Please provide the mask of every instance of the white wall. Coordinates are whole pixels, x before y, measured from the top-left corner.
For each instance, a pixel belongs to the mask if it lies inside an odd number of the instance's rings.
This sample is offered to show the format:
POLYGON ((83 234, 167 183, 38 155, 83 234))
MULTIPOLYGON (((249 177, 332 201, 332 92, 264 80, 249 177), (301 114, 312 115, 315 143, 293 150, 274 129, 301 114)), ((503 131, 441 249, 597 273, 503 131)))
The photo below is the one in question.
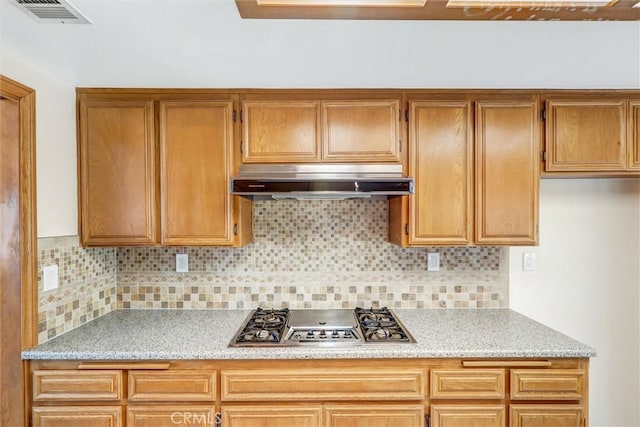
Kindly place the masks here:
POLYGON ((37 214, 38 237, 77 235, 76 148, 75 110, 75 88, 72 83, 64 81, 48 72, 44 69, 4 48, 0 59, 0 73, 36 90, 36 148, 37 214))
POLYGON ((640 179, 547 180, 541 181, 540 208, 540 246, 533 248, 510 248, 510 307, 595 348, 599 355, 591 360, 590 400, 591 404, 591 426, 640 426, 640 179), (522 272, 522 253, 526 251, 536 252, 537 270, 533 272, 522 272))

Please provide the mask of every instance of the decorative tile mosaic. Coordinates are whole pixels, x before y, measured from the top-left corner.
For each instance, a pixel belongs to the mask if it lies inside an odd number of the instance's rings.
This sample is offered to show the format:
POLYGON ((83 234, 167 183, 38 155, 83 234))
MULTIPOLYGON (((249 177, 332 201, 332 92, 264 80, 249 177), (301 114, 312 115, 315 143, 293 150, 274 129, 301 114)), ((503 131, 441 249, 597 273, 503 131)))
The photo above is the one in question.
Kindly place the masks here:
POLYGON ((397 308, 500 308, 508 306, 507 249, 494 247, 400 248, 388 242, 388 204, 381 200, 317 201, 258 201, 254 202, 254 243, 242 248, 214 248, 192 247, 166 248, 117 248, 118 308, 252 308, 256 306, 302 308, 351 308, 357 306, 387 306, 397 308), (432 251, 440 252, 440 272, 426 272, 426 255, 432 251), (175 273, 175 256, 178 252, 189 254, 189 273, 175 273))
POLYGON ((105 314, 116 308, 117 304, 116 293, 116 252, 114 248, 83 248, 79 246, 77 235, 68 237, 44 238, 38 240, 39 249, 38 254, 38 341, 41 343, 105 314), (42 266, 58 265, 59 288, 45 292, 43 288, 42 266))

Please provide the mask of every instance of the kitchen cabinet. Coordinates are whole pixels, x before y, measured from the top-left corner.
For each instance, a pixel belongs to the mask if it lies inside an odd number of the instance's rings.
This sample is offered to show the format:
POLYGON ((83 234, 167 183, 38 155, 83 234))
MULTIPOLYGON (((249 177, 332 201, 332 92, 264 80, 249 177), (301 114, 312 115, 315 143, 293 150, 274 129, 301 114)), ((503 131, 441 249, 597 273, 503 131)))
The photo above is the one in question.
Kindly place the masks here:
POLYGON ((432 405, 431 410, 431 427, 506 427, 506 413, 504 405, 497 405, 432 405))
POLYGON ((400 147, 401 131, 400 94, 390 99, 370 98, 342 93, 340 99, 330 99, 329 93, 304 96, 298 96, 276 93, 262 96, 246 96, 242 102, 242 132, 241 153, 242 163, 311 163, 316 162, 339 163, 401 163, 400 147))
POLYGON ((150 245, 156 242, 156 180, 155 109, 153 100, 149 98, 129 99, 112 97, 105 99, 81 99, 79 106, 79 135, 78 146, 79 168, 79 213, 81 241, 85 245, 105 246, 132 245, 150 245))
POLYGON ((575 405, 510 405, 510 427, 582 427, 588 425, 585 421, 583 409, 579 406, 575 405))
POLYGON ((545 166, 545 176, 551 177, 574 176, 640 176, 639 171, 638 137, 640 124, 638 120, 638 97, 633 98, 627 93, 574 93, 562 93, 545 95, 546 131, 545 166))
POLYGON ((533 245, 537 242, 540 135, 537 98, 532 96, 477 99, 461 95, 457 97, 426 99, 410 98, 409 105, 409 173, 415 180, 415 195, 408 197, 390 199, 389 240, 402 246, 470 245, 533 245))
POLYGON ((29 360, 32 417, 35 425, 68 426, 171 426, 177 424, 214 425, 221 420, 221 427, 286 427, 290 426, 331 427, 423 427, 428 413, 433 427, 539 427, 541 422, 547 427, 575 427, 587 425, 588 407, 588 359, 555 358, 550 360, 534 359, 411 359, 222 360, 174 360, 163 362, 128 361, 94 362, 29 360), (82 392, 83 381, 87 386, 87 393, 82 392))
POLYGON ((79 209, 81 244, 88 246, 135 246, 156 245, 241 246, 251 241, 251 202, 229 195, 228 182, 235 167, 233 149, 237 126, 233 118, 238 95, 203 92, 189 93, 156 90, 145 91, 78 89, 79 118, 79 209))

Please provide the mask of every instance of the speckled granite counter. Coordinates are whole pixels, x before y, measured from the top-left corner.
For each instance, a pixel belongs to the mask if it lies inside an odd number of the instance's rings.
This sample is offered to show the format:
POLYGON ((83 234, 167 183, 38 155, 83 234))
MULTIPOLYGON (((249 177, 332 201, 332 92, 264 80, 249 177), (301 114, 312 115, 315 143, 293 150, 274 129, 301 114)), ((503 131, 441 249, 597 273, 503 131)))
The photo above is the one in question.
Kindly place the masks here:
POLYGON ((251 310, 123 310, 115 311, 23 353, 23 359, 56 360, 150 360, 183 359, 279 359, 428 358, 467 357, 495 358, 544 357, 550 358, 595 357, 595 350, 539 323, 509 309, 459 310, 422 310, 396 309, 396 314, 416 339, 416 344, 366 344, 352 347, 326 348, 311 347, 249 348, 229 348, 228 344, 251 310))

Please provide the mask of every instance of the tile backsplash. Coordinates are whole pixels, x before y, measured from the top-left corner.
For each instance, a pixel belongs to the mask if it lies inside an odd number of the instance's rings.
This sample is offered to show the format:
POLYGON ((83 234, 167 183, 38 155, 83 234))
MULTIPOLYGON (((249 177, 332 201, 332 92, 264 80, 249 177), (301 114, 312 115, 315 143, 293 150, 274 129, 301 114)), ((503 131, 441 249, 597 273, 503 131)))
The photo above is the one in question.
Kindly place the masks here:
POLYGON ((38 338, 41 343, 115 309, 165 308, 174 309, 226 309, 266 307, 313 308, 352 308, 358 306, 386 306, 394 308, 503 308, 508 306, 508 251, 504 247, 401 248, 387 242, 388 226, 388 204, 383 200, 293 201, 254 201, 254 242, 242 248, 206 247, 179 247, 81 248, 77 237, 39 238, 39 299, 38 338), (42 266, 59 265, 59 289, 43 292, 42 266), (440 252, 440 272, 426 272, 426 256, 431 251, 440 252), (175 273, 175 256, 178 252, 189 254, 189 273, 175 273))
POLYGON ((171 248, 117 248, 118 308, 252 308, 257 306, 300 308, 351 308, 357 306, 387 306, 397 308, 502 308, 508 305, 507 249, 497 247, 421 248, 400 248, 387 242, 388 226, 388 204, 383 200, 311 201, 258 201, 254 202, 254 243, 242 248, 213 248, 193 247, 171 248), (426 272, 426 256, 429 251, 440 252, 440 272, 426 272), (178 252, 189 255, 189 273, 175 273, 175 256, 178 252))
POLYGON ((38 339, 40 343, 70 330, 95 318, 105 314, 116 308, 116 250, 112 248, 80 248, 77 235, 68 237, 42 238, 38 240, 38 339), (58 265, 59 285, 57 289, 44 292, 43 283, 42 266, 58 265))

